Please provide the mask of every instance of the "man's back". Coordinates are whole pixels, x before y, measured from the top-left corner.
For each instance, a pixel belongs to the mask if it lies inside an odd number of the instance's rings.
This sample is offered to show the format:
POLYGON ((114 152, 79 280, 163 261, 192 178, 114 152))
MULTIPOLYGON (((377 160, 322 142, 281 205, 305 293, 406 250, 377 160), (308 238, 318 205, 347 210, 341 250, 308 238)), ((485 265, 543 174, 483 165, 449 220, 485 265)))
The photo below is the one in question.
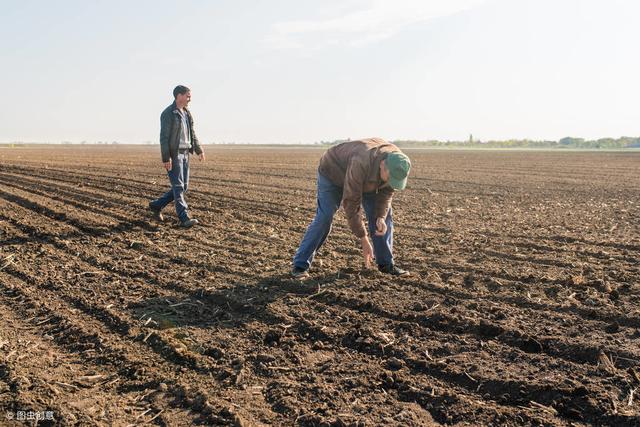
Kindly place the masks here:
POLYGON ((344 181, 347 170, 350 164, 354 159, 361 163, 362 170, 368 175, 372 166, 388 153, 393 152, 400 151, 395 145, 380 138, 369 138, 365 139, 345 142, 330 148, 321 158, 318 170, 321 174, 337 185, 344 186, 344 181))

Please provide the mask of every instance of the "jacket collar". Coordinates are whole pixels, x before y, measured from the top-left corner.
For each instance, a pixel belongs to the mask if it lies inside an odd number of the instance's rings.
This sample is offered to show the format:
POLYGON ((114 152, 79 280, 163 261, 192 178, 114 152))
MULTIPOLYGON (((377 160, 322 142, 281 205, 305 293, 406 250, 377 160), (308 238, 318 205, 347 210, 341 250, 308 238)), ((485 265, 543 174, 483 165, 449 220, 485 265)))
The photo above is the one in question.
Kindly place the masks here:
MULTIPOLYGON (((178 110, 176 102, 174 101, 170 106, 171 108, 173 113, 175 114, 179 114, 179 110, 178 110)), ((189 111, 186 107, 182 110, 189 116, 190 116, 190 112, 189 111)))
POLYGON ((367 177, 368 181, 375 181, 379 185, 383 184, 380 174, 380 164, 386 159, 387 153, 377 151, 374 157, 374 159, 371 165, 371 168, 369 172, 369 176, 367 177))

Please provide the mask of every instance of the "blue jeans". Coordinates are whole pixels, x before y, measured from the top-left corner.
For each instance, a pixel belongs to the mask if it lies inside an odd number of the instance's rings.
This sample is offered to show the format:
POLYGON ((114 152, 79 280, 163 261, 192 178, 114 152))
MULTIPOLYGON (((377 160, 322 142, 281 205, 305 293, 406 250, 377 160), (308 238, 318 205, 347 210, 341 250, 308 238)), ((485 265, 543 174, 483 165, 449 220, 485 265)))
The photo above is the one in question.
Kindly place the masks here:
POLYGON ((176 212, 180 221, 184 221, 188 219, 188 207, 184 197, 188 187, 189 175, 189 153, 177 154, 177 157, 172 158, 172 169, 167 173, 171 184, 171 189, 149 204, 155 209, 160 210, 173 201, 175 201, 176 212))
MULTIPOLYGON (((334 215, 340 206, 343 190, 321 174, 317 175, 317 209, 314 219, 308 227, 293 260, 294 266, 305 270, 309 269, 318 250, 325 241, 331 230, 334 215)), ((375 206, 375 193, 363 193, 362 203, 366 214, 370 236, 372 241, 376 262, 380 265, 393 263, 392 249, 393 245, 393 228, 392 212, 390 208, 386 219, 387 231, 384 236, 375 236, 376 227, 375 206)))

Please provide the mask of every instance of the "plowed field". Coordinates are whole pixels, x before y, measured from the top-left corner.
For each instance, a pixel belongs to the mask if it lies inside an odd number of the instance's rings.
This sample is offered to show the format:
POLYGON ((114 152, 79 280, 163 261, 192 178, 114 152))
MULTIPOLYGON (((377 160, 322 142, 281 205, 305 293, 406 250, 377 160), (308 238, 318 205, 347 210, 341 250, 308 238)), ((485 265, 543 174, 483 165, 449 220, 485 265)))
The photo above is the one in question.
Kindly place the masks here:
POLYGON ((414 165, 408 189, 394 198, 396 262, 414 275, 399 279, 362 269, 360 251, 340 211, 327 244, 313 266, 311 278, 303 283, 288 279, 290 260, 315 209, 315 172, 321 149, 209 147, 207 163, 192 162, 188 203, 201 225, 185 231, 177 227, 174 210, 167 208, 164 223, 155 223, 147 209, 147 203, 169 187, 156 147, 110 146, 0 147, 0 424, 24 424, 15 417, 49 413, 55 420, 38 421, 38 425, 193 425, 544 425, 640 426, 640 153, 408 151, 414 165))

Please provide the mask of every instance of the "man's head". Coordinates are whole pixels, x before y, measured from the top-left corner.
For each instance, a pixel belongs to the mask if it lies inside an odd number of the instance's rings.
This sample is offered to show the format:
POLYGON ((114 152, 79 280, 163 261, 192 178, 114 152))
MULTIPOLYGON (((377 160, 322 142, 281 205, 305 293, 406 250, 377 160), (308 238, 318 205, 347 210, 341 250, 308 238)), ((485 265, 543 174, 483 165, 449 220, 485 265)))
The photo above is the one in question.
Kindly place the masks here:
POLYGON ((393 152, 388 154, 384 161, 381 162, 380 169, 381 179, 389 184, 389 186, 395 190, 402 190, 406 187, 407 179, 411 166, 410 159, 404 154, 400 152, 393 152))
POLYGON ((179 85, 174 88, 173 93, 176 104, 179 108, 183 108, 187 106, 191 99, 190 89, 187 86, 179 85))

